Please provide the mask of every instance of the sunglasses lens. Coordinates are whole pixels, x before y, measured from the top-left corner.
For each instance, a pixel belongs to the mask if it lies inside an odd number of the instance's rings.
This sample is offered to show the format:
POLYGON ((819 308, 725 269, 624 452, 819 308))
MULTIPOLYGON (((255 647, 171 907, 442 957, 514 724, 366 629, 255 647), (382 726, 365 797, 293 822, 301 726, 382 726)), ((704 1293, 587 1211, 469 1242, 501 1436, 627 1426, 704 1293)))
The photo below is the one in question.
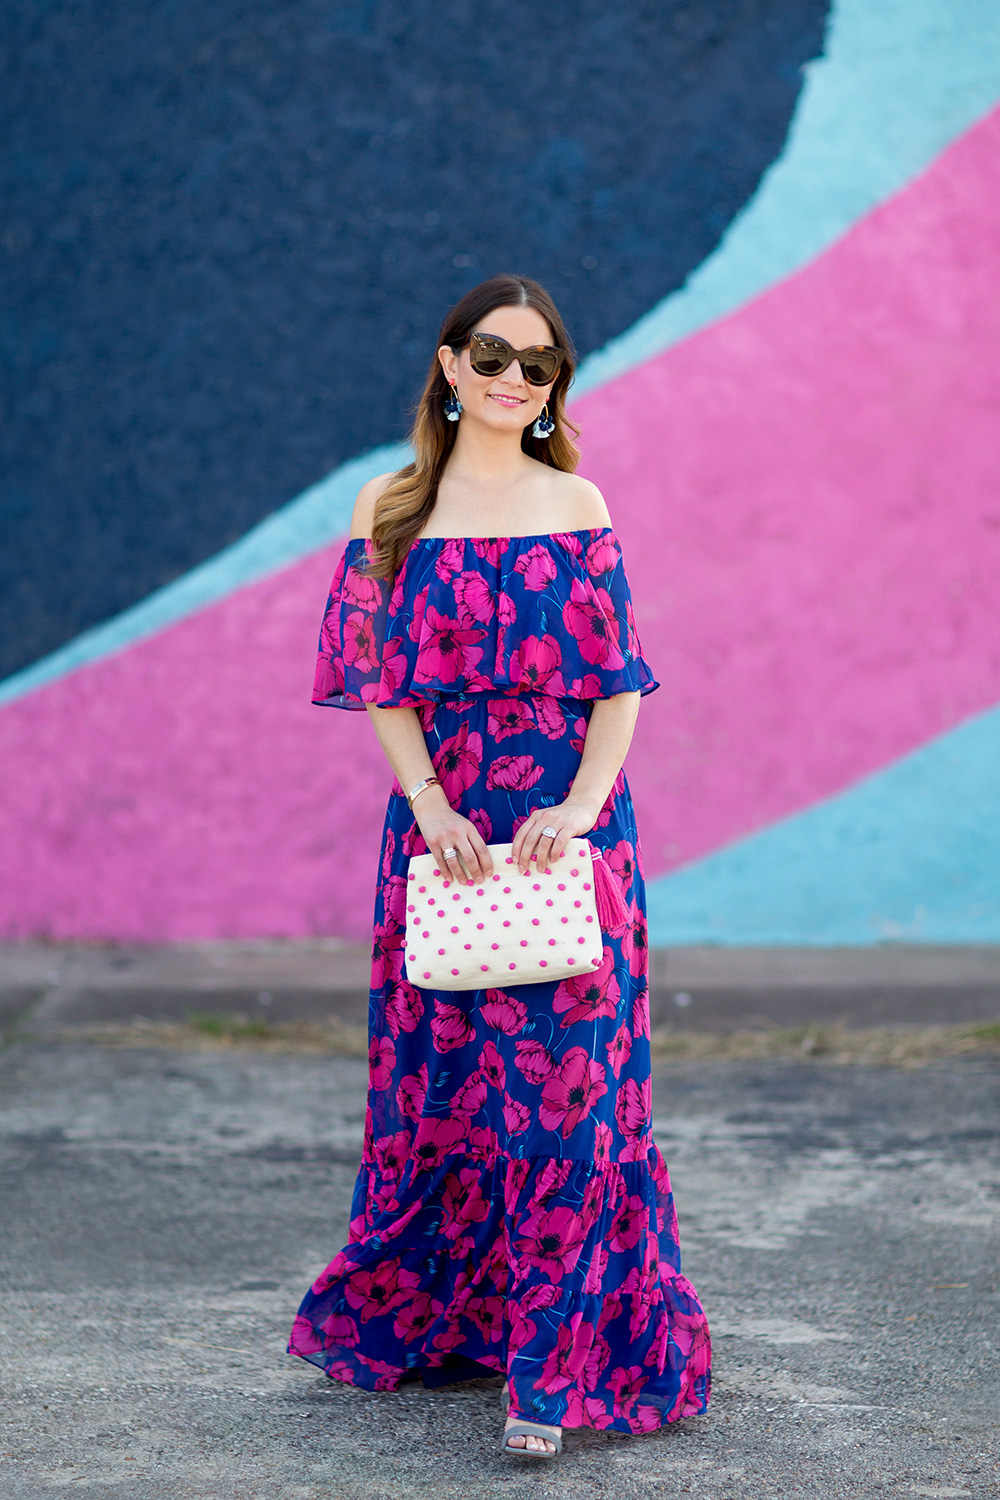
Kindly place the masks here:
POLYGON ((471 346, 470 361, 474 370, 481 375, 488 376, 499 374, 506 368, 511 352, 507 345, 497 340, 479 340, 471 346))
POLYGON ((522 368, 526 379, 530 384, 541 385, 548 384, 554 376, 557 368, 557 357, 548 351, 543 350, 524 355, 522 362, 522 368))

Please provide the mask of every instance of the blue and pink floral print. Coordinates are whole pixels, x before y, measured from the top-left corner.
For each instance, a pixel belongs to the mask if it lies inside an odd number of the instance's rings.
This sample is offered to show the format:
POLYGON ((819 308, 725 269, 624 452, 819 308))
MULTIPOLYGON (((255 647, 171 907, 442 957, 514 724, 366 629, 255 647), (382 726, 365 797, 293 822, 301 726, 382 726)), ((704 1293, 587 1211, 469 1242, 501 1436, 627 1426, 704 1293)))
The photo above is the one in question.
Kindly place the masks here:
MULTIPOLYGON (((556 983, 462 992, 429 991, 407 976, 403 947, 407 862, 426 847, 398 785, 394 783, 385 823, 375 917, 370 1014, 370 1084, 365 1144, 347 1245, 318 1278, 302 1303, 288 1348, 338 1379, 369 1389, 391 1389, 416 1372, 432 1385, 496 1372, 509 1378, 512 1413, 547 1423, 643 1432, 706 1408, 709 1390, 709 1330, 696 1294, 682 1274, 668 1171, 650 1133, 651 1100, 645 904, 639 845, 627 783, 622 773, 589 835, 619 879, 631 914, 623 936, 605 936, 604 962, 598 971, 556 983)), ((658 685, 641 655, 620 548, 610 528, 532 537, 427 539, 414 543, 392 585, 365 575, 366 542, 351 541, 335 575, 322 628, 314 701, 358 710, 367 703, 415 707, 446 795, 489 842, 507 842, 531 810, 562 802, 580 763, 594 700, 658 685)))

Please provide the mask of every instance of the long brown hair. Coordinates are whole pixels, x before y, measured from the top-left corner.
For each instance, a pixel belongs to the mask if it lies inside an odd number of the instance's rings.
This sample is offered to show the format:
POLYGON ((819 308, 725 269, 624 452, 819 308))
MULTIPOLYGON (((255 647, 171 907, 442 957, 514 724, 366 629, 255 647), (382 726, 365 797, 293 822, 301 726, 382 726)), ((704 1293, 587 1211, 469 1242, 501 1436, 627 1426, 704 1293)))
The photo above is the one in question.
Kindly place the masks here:
POLYGON ((522 432, 521 450, 543 463, 566 472, 574 472, 580 456, 573 440, 580 432, 565 416, 565 397, 577 362, 574 347, 551 296, 540 284, 526 277, 500 273, 469 291, 447 314, 441 328, 423 393, 417 406, 410 439, 416 458, 396 473, 375 504, 372 529, 372 560, 367 571, 374 577, 393 578, 414 540, 423 528, 435 505, 440 480, 456 439, 456 425, 444 416, 444 401, 449 387, 436 351, 440 346, 464 346, 469 334, 484 317, 501 306, 528 306, 539 312, 549 324, 555 344, 566 352, 548 399, 549 413, 556 427, 548 439, 534 438, 530 424, 522 432))

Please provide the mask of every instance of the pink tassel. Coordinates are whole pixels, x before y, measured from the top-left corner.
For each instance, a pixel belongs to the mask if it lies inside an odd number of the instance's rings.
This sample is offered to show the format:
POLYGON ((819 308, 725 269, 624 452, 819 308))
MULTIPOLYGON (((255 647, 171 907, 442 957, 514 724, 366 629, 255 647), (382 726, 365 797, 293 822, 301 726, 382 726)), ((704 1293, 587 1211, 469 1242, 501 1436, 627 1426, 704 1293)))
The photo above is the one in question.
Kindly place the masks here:
POLYGON ((620 883, 603 859, 599 850, 592 848, 594 884, 598 920, 603 931, 614 933, 625 928, 630 921, 630 912, 624 898, 620 883))

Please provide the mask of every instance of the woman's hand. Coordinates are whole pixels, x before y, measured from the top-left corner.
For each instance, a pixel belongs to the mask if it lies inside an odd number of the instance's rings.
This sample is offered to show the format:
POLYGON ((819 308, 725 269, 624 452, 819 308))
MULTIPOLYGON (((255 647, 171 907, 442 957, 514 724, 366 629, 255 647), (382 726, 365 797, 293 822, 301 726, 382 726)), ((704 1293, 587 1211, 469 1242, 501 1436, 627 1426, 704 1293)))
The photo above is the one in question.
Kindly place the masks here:
POLYGON ((538 867, 545 868, 561 856, 571 839, 592 831, 600 810, 581 799, 575 799, 571 794, 565 801, 552 807, 535 809, 517 831, 512 844, 513 857, 522 874, 528 871, 533 858, 538 867), (555 835, 544 833, 544 829, 555 829, 555 835))
POLYGON ((493 874, 493 865, 486 844, 474 824, 452 808, 438 785, 427 789, 414 799, 412 810, 421 833, 441 872, 444 877, 472 885, 485 880, 493 874))

